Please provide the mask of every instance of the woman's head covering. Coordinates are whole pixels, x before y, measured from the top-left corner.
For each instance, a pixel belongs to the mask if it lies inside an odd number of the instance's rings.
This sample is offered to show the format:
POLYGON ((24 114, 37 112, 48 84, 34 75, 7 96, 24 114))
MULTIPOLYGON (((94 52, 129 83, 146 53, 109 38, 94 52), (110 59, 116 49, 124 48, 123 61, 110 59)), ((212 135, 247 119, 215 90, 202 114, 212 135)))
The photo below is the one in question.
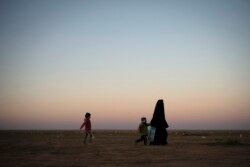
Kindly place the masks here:
POLYGON ((157 101, 154 112, 153 117, 150 124, 151 124, 151 126, 158 128, 168 128, 168 124, 165 118, 164 105, 163 100, 161 99, 157 101))

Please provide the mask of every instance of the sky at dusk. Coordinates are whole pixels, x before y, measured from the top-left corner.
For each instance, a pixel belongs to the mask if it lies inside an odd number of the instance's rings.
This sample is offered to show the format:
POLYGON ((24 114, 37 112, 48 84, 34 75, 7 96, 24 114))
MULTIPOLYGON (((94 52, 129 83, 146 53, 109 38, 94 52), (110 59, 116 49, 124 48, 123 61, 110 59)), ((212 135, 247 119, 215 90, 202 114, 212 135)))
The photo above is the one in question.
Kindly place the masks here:
POLYGON ((137 129, 141 117, 146 116, 149 122, 152 117, 155 105, 158 99, 164 99, 166 119, 172 129, 250 129, 250 0, 159 0, 153 1, 141 0, 19 0, 0 0, 0 129, 79 129, 86 112, 91 112, 93 129, 137 129))

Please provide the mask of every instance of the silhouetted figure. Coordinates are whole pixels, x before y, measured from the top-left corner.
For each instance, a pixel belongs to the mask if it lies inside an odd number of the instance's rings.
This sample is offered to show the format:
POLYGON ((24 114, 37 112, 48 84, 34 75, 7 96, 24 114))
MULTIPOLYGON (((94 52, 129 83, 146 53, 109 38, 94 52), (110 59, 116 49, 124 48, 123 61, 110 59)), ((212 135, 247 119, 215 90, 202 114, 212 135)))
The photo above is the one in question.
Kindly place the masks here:
POLYGON ((135 141, 136 145, 138 142, 144 141, 144 145, 147 145, 148 128, 148 126, 151 124, 148 124, 146 119, 147 118, 143 117, 141 118, 141 122, 138 129, 139 132, 141 137, 137 140, 135 141))
POLYGON ((162 99, 159 99, 157 103, 154 112, 153 117, 150 124, 151 124, 151 127, 155 127, 156 129, 154 137, 154 140, 150 142, 150 145, 163 145, 168 144, 167 140, 168 136, 168 133, 166 129, 167 128, 169 127, 167 122, 165 118, 164 108, 164 104, 162 99))
POLYGON ((90 119, 91 115, 90 113, 86 113, 85 116, 84 122, 82 124, 80 128, 81 130, 85 125, 85 133, 84 142, 83 140, 84 144, 87 144, 87 141, 86 141, 89 135, 89 142, 92 142, 92 136, 93 138, 91 127, 91 123, 90 119))

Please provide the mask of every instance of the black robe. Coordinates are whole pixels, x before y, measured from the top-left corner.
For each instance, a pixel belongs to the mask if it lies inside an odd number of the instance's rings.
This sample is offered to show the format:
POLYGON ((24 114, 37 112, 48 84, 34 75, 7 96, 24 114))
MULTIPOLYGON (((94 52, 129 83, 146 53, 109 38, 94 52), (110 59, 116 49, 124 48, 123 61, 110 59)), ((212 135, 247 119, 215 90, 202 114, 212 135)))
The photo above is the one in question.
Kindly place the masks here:
POLYGON ((163 100, 158 100, 158 101, 155 108, 154 112, 153 117, 150 124, 151 124, 151 126, 156 128, 154 139, 154 141, 149 143, 152 145, 163 145, 167 144, 167 140, 168 134, 166 128, 168 128, 168 124, 165 118, 164 107, 164 105, 163 100))

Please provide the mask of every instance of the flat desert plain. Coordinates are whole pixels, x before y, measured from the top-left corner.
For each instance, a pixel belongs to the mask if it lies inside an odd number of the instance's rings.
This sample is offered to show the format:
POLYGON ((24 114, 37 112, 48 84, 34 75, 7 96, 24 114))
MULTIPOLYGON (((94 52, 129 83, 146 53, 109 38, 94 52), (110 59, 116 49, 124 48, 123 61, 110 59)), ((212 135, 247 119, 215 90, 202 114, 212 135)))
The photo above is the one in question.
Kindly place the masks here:
POLYGON ((83 145, 83 131, 72 130, 60 131, 53 130, 47 131, 21 131, 0 131, 0 167, 66 167, 70 166, 77 167, 93 167, 100 166, 105 167, 122 166, 130 167, 134 166, 153 167, 179 167, 186 166, 209 167, 236 166, 245 167, 250 166, 250 131, 203 131, 173 130, 169 130, 169 144, 164 146, 144 146, 142 142, 135 145, 134 140, 139 137, 136 131, 124 130, 98 130, 94 131, 95 138, 91 144, 83 145))

